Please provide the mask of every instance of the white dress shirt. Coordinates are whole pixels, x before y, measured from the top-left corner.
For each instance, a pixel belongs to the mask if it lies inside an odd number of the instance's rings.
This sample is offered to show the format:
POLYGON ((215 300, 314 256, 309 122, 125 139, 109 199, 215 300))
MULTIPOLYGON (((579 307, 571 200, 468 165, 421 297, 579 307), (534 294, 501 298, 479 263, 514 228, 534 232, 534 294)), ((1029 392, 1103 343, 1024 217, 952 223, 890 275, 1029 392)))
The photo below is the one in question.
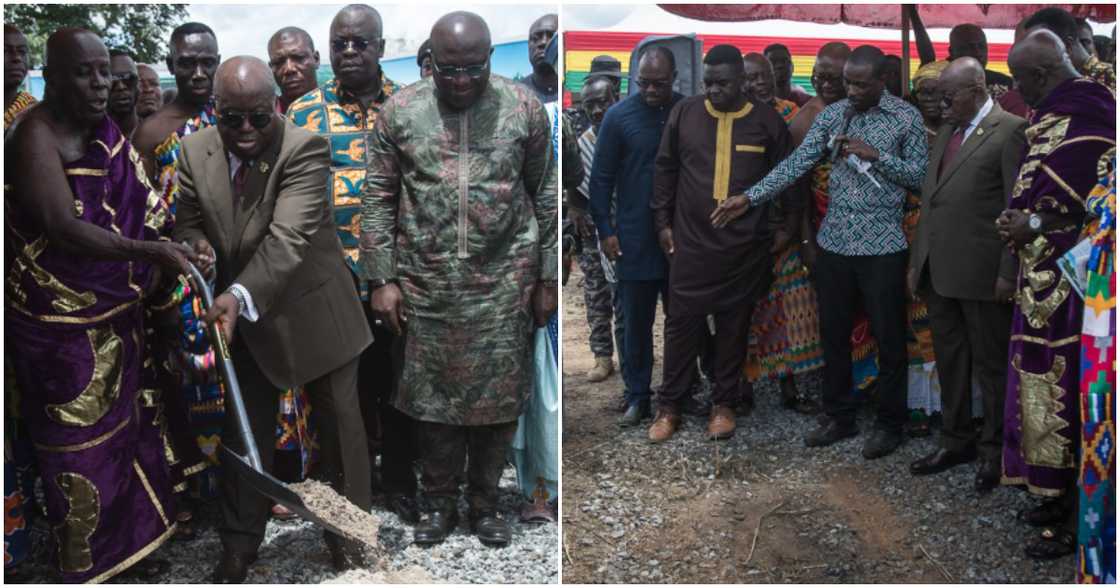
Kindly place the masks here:
POLYGON ((993 107, 994 102, 990 95, 984 104, 968 125, 964 130, 962 142, 966 141, 970 135, 978 126, 983 119, 989 114, 993 107))

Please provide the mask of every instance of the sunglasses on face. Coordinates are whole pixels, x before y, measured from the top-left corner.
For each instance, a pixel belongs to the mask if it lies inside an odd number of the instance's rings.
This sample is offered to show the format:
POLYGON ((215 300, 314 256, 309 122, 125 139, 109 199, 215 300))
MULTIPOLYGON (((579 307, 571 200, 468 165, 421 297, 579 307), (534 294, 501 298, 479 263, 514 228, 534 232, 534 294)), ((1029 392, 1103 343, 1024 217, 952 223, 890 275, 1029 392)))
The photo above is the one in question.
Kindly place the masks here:
POLYGON ((240 113, 238 112, 226 112, 219 115, 219 124, 227 128, 236 129, 241 127, 247 117, 252 128, 259 129, 265 128, 271 121, 273 113, 267 112, 240 113))
POLYGON ((671 80, 649 80, 638 78, 635 82, 639 88, 644 89, 652 88, 660 90, 668 89, 672 87, 673 81, 671 80))
POLYGON ((353 47, 354 50, 358 52, 364 51, 372 42, 364 39, 355 37, 356 38, 344 39, 336 39, 331 41, 331 47, 336 52, 341 52, 346 51, 349 47, 353 47))
POLYGON ((457 77, 461 74, 465 74, 472 79, 480 79, 489 68, 489 61, 478 64, 463 66, 454 66, 440 65, 433 59, 431 63, 434 73, 440 77, 446 79, 453 79, 457 77))
POLYGON ((112 83, 121 82, 127 85, 131 85, 135 84, 138 80, 138 76, 136 74, 128 73, 119 73, 115 74, 111 74, 110 79, 112 83))

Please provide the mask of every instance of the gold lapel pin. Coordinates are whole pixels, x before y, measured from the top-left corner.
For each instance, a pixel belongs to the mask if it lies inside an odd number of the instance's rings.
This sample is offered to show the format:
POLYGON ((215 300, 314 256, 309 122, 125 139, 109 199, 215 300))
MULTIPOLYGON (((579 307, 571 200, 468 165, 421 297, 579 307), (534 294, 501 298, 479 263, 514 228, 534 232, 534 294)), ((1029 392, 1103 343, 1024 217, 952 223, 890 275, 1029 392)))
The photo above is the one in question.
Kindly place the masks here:
POLYGON ((984 134, 984 130, 983 128, 979 128, 978 130, 977 128, 977 135, 981 135, 984 134))

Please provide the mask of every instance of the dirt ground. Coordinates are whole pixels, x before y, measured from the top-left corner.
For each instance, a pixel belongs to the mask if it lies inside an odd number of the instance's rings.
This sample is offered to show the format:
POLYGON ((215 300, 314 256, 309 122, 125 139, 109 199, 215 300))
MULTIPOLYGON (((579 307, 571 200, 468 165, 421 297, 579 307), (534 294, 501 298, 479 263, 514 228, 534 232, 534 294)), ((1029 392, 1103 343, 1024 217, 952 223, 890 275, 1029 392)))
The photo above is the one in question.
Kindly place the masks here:
MULTIPOLYGON (((800 437, 815 425, 815 418, 780 409, 774 384, 756 383, 754 413, 738 419, 738 432, 729 442, 712 442, 703 438, 706 419, 685 416, 682 430, 669 442, 655 447, 646 440, 647 421, 632 430, 619 428, 612 408, 624 389, 619 374, 593 385, 585 377, 592 364, 580 274, 576 267, 563 293, 563 582, 568 583, 908 583, 1073 582, 1076 563, 1072 557, 1036 564, 1023 556, 1023 542, 1037 532, 1014 521, 1014 512, 1033 503, 1024 492, 1003 487, 981 498, 972 490, 973 466, 962 466, 937 476, 915 478, 906 471, 909 462, 935 449, 936 437, 912 439, 892 456, 868 463, 859 454, 865 435, 824 449, 806 449, 800 437)), ((655 328, 654 387, 660 384, 661 319, 655 328)), ((819 374, 807 374, 797 385, 819 391, 819 374)))

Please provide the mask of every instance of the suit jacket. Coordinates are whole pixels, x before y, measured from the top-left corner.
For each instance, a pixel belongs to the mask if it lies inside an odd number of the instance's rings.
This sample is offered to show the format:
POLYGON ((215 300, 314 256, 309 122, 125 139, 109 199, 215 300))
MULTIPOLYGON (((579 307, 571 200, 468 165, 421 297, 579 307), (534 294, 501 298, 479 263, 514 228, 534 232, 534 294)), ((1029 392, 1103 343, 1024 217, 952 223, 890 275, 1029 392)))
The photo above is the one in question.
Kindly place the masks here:
POLYGON ((940 128, 931 149, 927 170, 921 191, 921 213, 916 237, 910 248, 910 267, 922 277, 928 263, 931 286, 943 297, 992 301, 998 275, 1014 281, 1017 267, 996 231, 995 220, 1005 208, 1018 175, 1019 163, 1024 153, 1026 121, 1003 110, 996 102, 990 111, 962 144, 956 156, 938 176, 938 169, 954 129, 948 123, 940 128))
POLYGON ((184 137, 178 168, 178 188, 175 235, 176 241, 208 240, 216 253, 217 284, 219 292, 238 282, 249 291, 260 318, 254 323, 242 318, 237 321, 237 332, 266 377, 279 389, 300 386, 348 363, 373 341, 339 242, 324 187, 328 181, 330 161, 328 140, 284 121, 274 142, 249 171, 239 206, 235 207, 228 156, 215 126, 184 137))

